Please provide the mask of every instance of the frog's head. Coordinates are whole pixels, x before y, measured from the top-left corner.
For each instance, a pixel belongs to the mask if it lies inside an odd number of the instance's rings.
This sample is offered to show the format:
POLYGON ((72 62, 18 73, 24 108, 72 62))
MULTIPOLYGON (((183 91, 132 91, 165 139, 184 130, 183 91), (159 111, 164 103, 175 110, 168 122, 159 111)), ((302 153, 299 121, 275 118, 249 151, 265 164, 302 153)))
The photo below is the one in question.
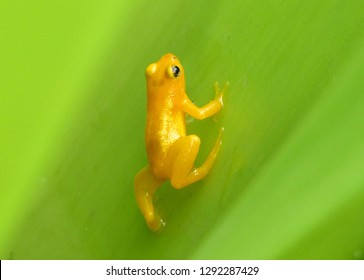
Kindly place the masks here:
POLYGON ((165 84, 169 85, 175 84, 176 86, 180 86, 184 87, 184 70, 180 62, 176 56, 172 54, 167 54, 162 56, 160 60, 156 62, 149 65, 146 69, 146 73, 147 83, 150 85, 161 86, 165 84))

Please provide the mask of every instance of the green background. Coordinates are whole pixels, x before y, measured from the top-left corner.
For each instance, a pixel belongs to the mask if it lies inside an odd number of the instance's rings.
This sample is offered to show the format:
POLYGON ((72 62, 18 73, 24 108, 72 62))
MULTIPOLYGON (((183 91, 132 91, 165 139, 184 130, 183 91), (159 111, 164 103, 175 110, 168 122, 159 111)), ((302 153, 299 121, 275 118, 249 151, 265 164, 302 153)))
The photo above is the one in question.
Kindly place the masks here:
POLYGON ((131 1, 49 1, 0 1, 0 259, 364 259, 364 2, 360 0, 258 1, 131 1), (202 106, 213 97, 213 82, 230 82, 224 101, 225 109, 215 118, 199 121, 189 119, 188 131, 201 137, 202 143, 197 162, 201 163, 212 147, 220 126, 224 126, 223 145, 213 171, 202 181, 179 191, 175 190, 167 183, 158 193, 157 204, 168 225, 161 234, 152 233, 147 228, 134 200, 133 179, 136 173, 147 164, 144 141, 146 95, 144 68, 168 51, 177 54, 185 69, 188 95, 197 105, 202 106))

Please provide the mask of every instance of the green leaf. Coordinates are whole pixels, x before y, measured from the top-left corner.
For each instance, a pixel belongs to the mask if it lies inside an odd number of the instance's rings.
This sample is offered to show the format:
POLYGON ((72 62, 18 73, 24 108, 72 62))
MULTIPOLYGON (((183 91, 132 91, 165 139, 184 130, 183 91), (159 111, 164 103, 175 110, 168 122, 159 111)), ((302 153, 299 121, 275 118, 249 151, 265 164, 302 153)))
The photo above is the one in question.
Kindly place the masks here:
POLYGON ((0 29, 2 41, 0 45, 0 259, 33 259, 364 259, 364 128, 364 78, 364 4, 358 0, 282 1, 220 1, 217 5, 207 1, 110 1, 49 3, 41 1, 21 4, 4 0, 0 5, 0 29), (188 126, 188 132, 200 135, 202 143, 196 164, 203 162, 216 139, 220 127, 224 126, 223 145, 214 168, 204 180, 177 192, 167 182, 158 193, 156 204, 167 223, 165 230, 157 235, 149 231, 135 203, 133 185, 134 175, 147 164, 144 141, 146 95, 144 73, 145 67, 167 52, 173 52, 179 57, 186 71, 187 93, 201 107, 213 97, 213 82, 229 82, 230 86, 224 98, 224 110, 216 118, 202 121, 193 120, 188 126))

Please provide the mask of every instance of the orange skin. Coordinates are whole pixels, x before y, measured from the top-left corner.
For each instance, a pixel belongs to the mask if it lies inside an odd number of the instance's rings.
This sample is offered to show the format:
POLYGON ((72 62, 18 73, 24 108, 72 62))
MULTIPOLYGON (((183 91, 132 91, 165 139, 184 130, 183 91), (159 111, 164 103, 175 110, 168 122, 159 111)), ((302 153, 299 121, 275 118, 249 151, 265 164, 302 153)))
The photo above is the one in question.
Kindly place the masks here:
POLYGON ((213 166, 221 144, 222 128, 218 138, 208 157, 201 167, 194 169, 194 162, 197 156, 201 140, 195 135, 186 135, 185 112, 197 119, 204 119, 218 113, 222 107, 223 90, 219 89, 216 82, 215 87, 215 99, 204 106, 200 108, 194 105, 188 97, 185 91, 185 83, 184 70, 178 59, 172 54, 165 54, 158 62, 151 64, 146 68, 147 90, 148 101, 147 106, 147 120, 145 140, 149 165, 141 170, 135 177, 134 185, 136 200, 149 228, 153 231, 159 231, 165 224, 158 214, 154 211, 153 194, 168 178, 174 188, 179 189, 191 184, 205 177, 213 166))

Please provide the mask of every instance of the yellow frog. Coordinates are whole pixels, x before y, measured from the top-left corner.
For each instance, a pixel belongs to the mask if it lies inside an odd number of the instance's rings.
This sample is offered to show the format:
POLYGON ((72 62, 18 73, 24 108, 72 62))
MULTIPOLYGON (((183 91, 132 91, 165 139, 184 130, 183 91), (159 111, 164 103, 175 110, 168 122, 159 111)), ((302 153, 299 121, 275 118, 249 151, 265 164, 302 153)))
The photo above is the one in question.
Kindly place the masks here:
POLYGON ((215 87, 215 99, 204 106, 200 108, 194 105, 185 92, 185 80, 184 69, 175 55, 166 53, 158 62, 150 64, 146 69, 147 89, 148 100, 147 105, 147 119, 145 139, 149 165, 141 170, 135 177, 134 185, 136 200, 149 228, 153 231, 159 231, 165 224, 154 208, 153 201, 153 194, 166 180, 170 179, 171 185, 177 190, 204 178, 208 173, 213 165, 221 145, 222 128, 214 146, 204 163, 198 168, 194 168, 194 162, 197 156, 201 140, 195 135, 186 135, 186 126, 185 117, 186 113, 197 119, 204 119, 218 113, 223 105, 223 90, 219 89, 216 82, 215 87))

